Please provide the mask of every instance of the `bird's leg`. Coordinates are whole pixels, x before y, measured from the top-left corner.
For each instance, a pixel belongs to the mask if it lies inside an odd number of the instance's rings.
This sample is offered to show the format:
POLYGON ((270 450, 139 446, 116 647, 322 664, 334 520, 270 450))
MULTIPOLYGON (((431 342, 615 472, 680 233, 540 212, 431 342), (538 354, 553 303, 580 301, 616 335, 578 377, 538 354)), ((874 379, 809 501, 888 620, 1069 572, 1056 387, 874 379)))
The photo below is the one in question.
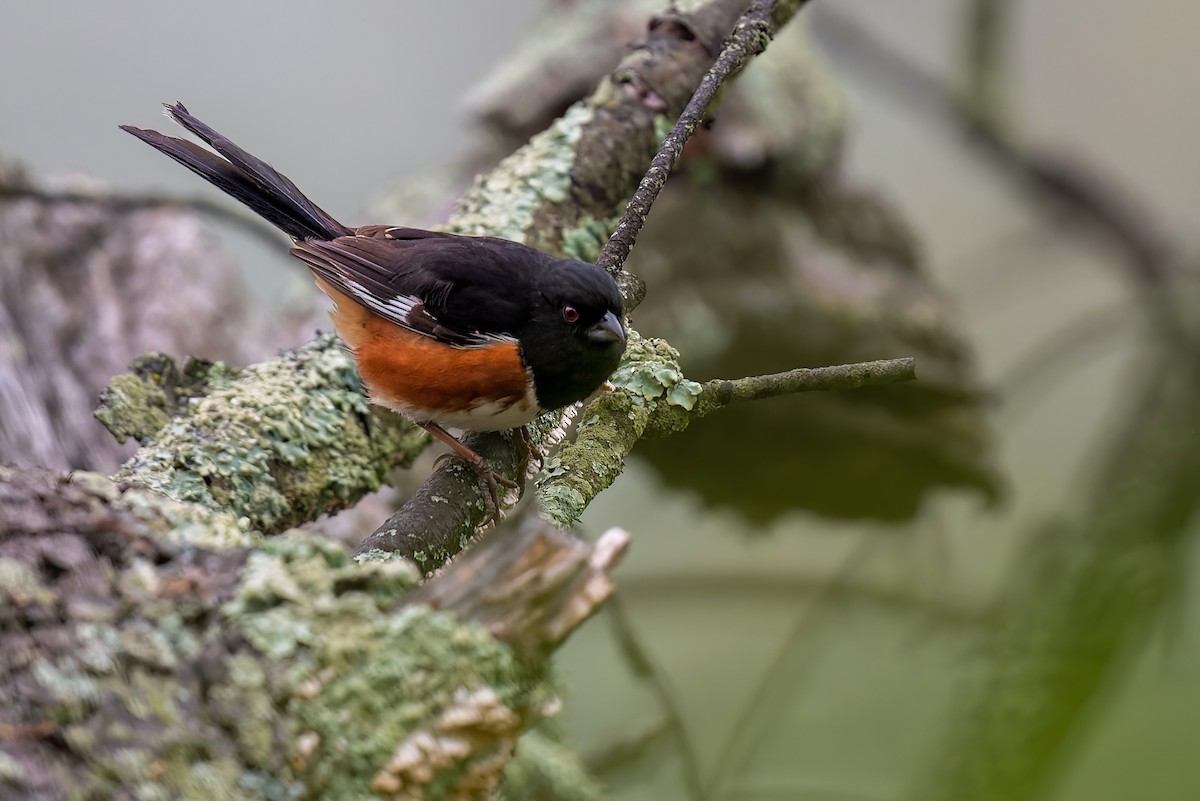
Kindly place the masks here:
POLYGON ((518 472, 518 475, 529 476, 531 462, 536 458, 540 470, 544 455, 537 447, 533 440, 529 427, 524 425, 514 431, 514 443, 518 449, 521 468, 518 472))
POLYGON ((441 456, 435 463, 435 467, 444 459, 456 456, 475 466, 486 498, 491 502, 491 518, 497 517, 501 508, 501 497, 499 487, 503 486, 507 489, 515 489, 519 486, 514 482, 497 475, 485 459, 460 441, 435 422, 417 423, 434 437, 450 447, 453 453, 441 456))

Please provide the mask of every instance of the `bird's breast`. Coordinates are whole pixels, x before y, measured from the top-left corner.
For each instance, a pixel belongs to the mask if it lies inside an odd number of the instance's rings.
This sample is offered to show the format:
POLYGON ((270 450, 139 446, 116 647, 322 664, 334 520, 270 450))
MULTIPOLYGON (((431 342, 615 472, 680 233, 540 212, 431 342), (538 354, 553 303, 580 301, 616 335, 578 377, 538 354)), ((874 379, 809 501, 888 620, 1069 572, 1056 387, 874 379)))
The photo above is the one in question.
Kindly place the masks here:
POLYGON ((517 342, 500 342, 477 348, 459 348, 416 334, 377 318, 371 321, 355 352, 360 374, 374 402, 400 412, 419 422, 434 422, 447 427, 483 431, 516 428, 531 421, 539 412, 532 373, 526 368, 517 342))

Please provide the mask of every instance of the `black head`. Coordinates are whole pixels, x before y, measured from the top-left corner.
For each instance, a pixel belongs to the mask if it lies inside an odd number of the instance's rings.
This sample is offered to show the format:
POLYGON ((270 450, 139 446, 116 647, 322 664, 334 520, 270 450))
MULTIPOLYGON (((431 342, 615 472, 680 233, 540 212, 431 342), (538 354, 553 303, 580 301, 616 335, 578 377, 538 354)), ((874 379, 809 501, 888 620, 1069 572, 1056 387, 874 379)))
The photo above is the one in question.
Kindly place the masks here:
POLYGON ((607 379, 616 368, 625 349, 626 335, 623 326, 622 302, 616 283, 606 271, 592 264, 570 260, 559 260, 540 274, 535 288, 534 311, 518 338, 526 360, 534 375, 539 405, 546 409, 559 408, 588 397, 607 379))

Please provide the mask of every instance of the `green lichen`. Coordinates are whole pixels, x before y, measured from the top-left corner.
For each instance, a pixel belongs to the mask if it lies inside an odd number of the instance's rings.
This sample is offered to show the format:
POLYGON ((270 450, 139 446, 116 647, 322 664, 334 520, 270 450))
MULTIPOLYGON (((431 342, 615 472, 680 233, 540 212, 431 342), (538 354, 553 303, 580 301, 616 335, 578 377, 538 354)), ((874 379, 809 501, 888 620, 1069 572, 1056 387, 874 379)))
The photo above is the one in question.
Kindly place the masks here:
POLYGON ((160 537, 177 544, 218 550, 236 547, 251 547, 261 542, 261 534, 250 529, 250 518, 239 518, 229 512, 213 511, 208 507, 176 500, 156 491, 130 486, 121 496, 122 504, 148 525, 150 529, 160 537))
MULTIPOLYGON (((518 664, 510 651, 489 635, 481 626, 464 623, 453 616, 418 607, 406 609, 392 619, 377 621, 359 642, 358 659, 369 660, 372 670, 348 671, 333 678, 314 699, 297 706, 297 712, 306 730, 317 733, 327 748, 310 776, 310 790, 318 790, 321 798, 355 798, 407 737, 434 721, 439 713, 450 705, 457 690, 488 686, 494 689, 504 704, 518 711, 546 701, 538 689, 541 682, 518 664), (347 721, 372 720, 371 726, 358 727, 354 739, 345 736, 347 721)), ((451 771, 456 775, 468 766, 458 764, 451 771)))
POLYGON ((595 262, 618 221, 617 217, 601 219, 585 215, 572 227, 561 231, 560 249, 563 256, 587 262, 595 262))
MULTIPOLYGON (((237 669, 241 684, 227 682, 221 704, 234 709, 252 695, 276 698, 286 709, 289 730, 285 740, 293 746, 303 734, 321 750, 303 759, 308 771, 301 771, 305 796, 329 799, 363 798, 367 785, 409 735, 432 724, 460 690, 491 687, 505 705, 514 710, 541 708, 550 691, 538 675, 518 662, 510 650, 480 626, 423 607, 395 608, 402 594, 414 585, 419 576, 412 564, 388 558, 349 560, 341 549, 304 532, 292 531, 270 541, 246 562, 236 594, 223 608, 226 629, 235 629, 272 665, 273 685, 248 665, 237 669)), ((257 735, 242 745, 256 754, 261 746, 257 735)), ((447 770, 455 773, 469 768, 469 762, 447 770)), ((258 763, 267 766, 265 751, 258 763)))
POLYGON ((654 116, 653 123, 654 136, 660 144, 664 141, 675 125, 675 120, 663 114, 654 116))
MULTIPOLYGON (((177 604, 152 600, 165 590, 136 558, 112 582, 128 599, 106 599, 116 609, 138 609, 138 614, 74 627, 77 643, 57 658, 34 661, 28 671, 47 701, 42 712, 61 727, 78 760, 88 759, 87 773, 96 797, 107 797, 113 787, 137 788, 136 798, 287 798, 358 799, 368 797, 368 785, 405 737, 434 723, 462 690, 490 687, 504 705, 521 715, 546 705, 553 689, 483 628, 425 608, 396 609, 420 577, 412 564, 392 557, 354 561, 339 544, 309 532, 293 530, 263 542, 261 548, 246 555, 225 602, 187 624, 174 612, 177 604), (203 682, 180 657, 190 652, 193 660, 203 653, 203 682), (233 750, 212 747, 222 739, 233 743, 233 750)), ((20 763, 0 764, 0 787, 20 781, 20 763)), ((445 770, 449 777, 469 768, 469 761, 445 770)))
POLYGON ((560 450, 552 471, 539 476, 537 494, 539 508, 543 516, 558 526, 567 527, 575 524, 591 499, 610 485, 623 469, 625 456, 644 432, 650 418, 651 402, 636 394, 620 390, 601 394, 585 410, 575 440, 560 450))
POLYGON ((425 438, 397 417, 374 415, 369 407, 352 361, 333 335, 327 333, 304 347, 247 369, 234 379, 209 386, 207 395, 193 402, 154 434, 152 444, 142 448, 124 466, 116 478, 141 484, 179 501, 197 503, 212 511, 230 511, 244 528, 275 532, 347 506, 383 483, 388 465, 409 461, 425 438))
POLYGON ((577 156, 576 147, 586 126, 592 120, 593 110, 581 101, 570 108, 546 130, 533 137, 529 143, 505 159, 489 173, 480 176, 473 187, 460 198, 446 230, 461 234, 494 236, 524 242, 537 214, 548 204, 563 203, 568 199, 571 185, 571 172, 577 156))
POLYGON ((679 366, 679 353, 664 340, 644 337, 630 329, 626 351, 618 368, 610 380, 615 390, 600 395, 585 410, 575 441, 564 447, 538 478, 538 500, 542 515, 555 524, 564 527, 575 524, 592 498, 612 484, 623 468, 625 456, 643 435, 663 436, 684 429, 690 421, 702 386, 685 378, 679 366))
POLYGON ((168 397, 162 388, 154 383, 145 381, 133 374, 124 374, 113 378, 102 398, 103 405, 95 411, 95 417, 122 443, 131 437, 139 441, 144 441, 170 421, 168 397))
POLYGON ((121 443, 131 437, 144 444, 176 415, 183 413, 192 399, 202 396, 212 389, 225 385, 236 376, 236 372, 221 363, 191 358, 181 370, 172 358, 162 353, 148 353, 134 360, 129 373, 115 377, 102 395, 95 416, 121 443))
POLYGON ((619 367, 610 380, 613 385, 646 399, 664 398, 667 403, 691 411, 702 388, 698 383, 685 378, 679 366, 679 353, 664 340, 643 338, 635 331, 630 331, 626 352, 619 367))

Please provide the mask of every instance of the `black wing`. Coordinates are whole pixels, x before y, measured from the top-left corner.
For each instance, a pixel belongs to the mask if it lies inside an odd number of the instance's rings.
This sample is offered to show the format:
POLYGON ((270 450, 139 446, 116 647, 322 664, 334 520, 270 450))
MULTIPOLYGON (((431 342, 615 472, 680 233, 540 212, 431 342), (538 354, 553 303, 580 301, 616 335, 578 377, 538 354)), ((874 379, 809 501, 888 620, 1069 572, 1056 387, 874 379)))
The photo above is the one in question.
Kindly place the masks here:
POLYGON ((298 242, 291 250, 320 278, 351 299, 384 318, 411 331, 462 347, 478 347, 499 339, 512 339, 528 320, 535 291, 534 277, 553 257, 517 243, 491 238, 469 237, 412 229, 371 226, 352 236, 339 237, 328 241, 310 240, 298 242))

